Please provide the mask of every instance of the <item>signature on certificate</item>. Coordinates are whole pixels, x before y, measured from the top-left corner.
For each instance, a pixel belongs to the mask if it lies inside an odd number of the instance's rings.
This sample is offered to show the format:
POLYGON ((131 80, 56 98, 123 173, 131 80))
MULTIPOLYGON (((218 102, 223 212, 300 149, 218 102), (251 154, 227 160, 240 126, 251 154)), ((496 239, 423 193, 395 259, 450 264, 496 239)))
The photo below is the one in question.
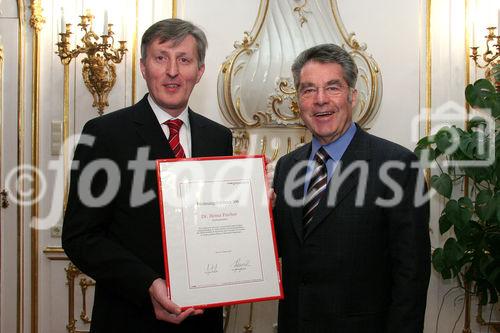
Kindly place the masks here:
POLYGON ((218 264, 207 264, 205 267, 204 272, 207 275, 209 275, 220 272, 219 271, 218 268, 218 264))
POLYGON ((251 264, 249 259, 238 258, 230 265, 233 272, 238 272, 245 271, 249 266, 250 268, 251 264))

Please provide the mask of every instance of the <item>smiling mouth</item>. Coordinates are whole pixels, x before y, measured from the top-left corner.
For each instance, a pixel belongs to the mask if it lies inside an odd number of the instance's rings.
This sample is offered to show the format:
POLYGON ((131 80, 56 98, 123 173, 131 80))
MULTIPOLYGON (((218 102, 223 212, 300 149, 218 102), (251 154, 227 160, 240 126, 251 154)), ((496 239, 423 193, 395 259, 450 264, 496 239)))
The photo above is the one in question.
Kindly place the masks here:
POLYGON ((180 87, 180 84, 175 84, 171 83, 173 84, 164 84, 163 86, 170 89, 175 89, 180 87))
POLYGON ((334 114, 334 112, 330 111, 325 111, 323 112, 318 112, 313 114, 314 117, 326 117, 330 116, 334 114))

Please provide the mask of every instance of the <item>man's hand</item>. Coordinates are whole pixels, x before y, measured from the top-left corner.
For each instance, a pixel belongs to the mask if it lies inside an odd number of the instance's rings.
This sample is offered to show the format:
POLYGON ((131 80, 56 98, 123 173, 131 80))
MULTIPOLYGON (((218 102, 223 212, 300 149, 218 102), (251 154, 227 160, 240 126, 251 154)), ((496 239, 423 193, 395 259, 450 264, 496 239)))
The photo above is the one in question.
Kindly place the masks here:
POLYGON ((274 208, 276 199, 276 195, 274 191, 273 186, 274 171, 275 163, 272 163, 271 159, 268 157, 266 157, 266 166, 267 180, 269 185, 269 189, 268 196, 271 202, 273 208, 274 208))
POLYGON ((179 324, 189 316, 202 314, 204 310, 190 308, 184 311, 181 311, 180 307, 171 301, 168 297, 166 285, 166 280, 159 278, 155 279, 149 288, 149 292, 155 313, 156 319, 176 324, 179 324))

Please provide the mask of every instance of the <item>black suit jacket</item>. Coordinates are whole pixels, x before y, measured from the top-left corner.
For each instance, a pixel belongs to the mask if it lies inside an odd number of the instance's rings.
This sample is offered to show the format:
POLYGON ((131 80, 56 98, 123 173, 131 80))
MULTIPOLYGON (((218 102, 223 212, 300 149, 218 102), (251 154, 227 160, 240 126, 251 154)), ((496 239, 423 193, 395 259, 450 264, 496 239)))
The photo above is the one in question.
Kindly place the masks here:
MULTIPOLYGON (((78 268, 96 281, 94 304, 92 315, 91 333, 131 332, 222 332, 222 312, 220 308, 206 310, 204 315, 190 317, 180 325, 172 325, 155 319, 148 291, 149 286, 158 277, 165 277, 163 255, 155 160, 175 157, 163 132, 147 100, 146 96, 135 105, 91 120, 84 126, 80 142, 75 151, 71 174, 70 189, 63 227, 62 244, 67 255, 78 268), (99 200, 88 200, 91 194, 99 200), (90 138, 91 146, 85 139, 90 138)), ((190 110, 189 111, 193 157, 232 155, 232 136, 228 129, 190 110)))
POLYGON ((305 236, 302 231, 302 204, 292 208, 285 200, 286 195, 291 195, 301 203, 304 192, 303 182, 297 186, 285 180, 295 165, 299 177, 305 175, 305 167, 298 167, 299 163, 307 161, 311 150, 310 143, 282 157, 275 168, 274 188, 277 195, 274 214, 279 253, 282 259, 284 293, 285 297, 279 304, 279 332, 286 333, 300 332, 309 333, 357 333, 362 332, 379 333, 410 333, 422 332, 427 290, 430 272, 430 246, 428 226, 429 210, 428 203, 415 208, 414 196, 417 179, 422 172, 408 166, 417 159, 415 155, 403 147, 368 134, 358 127, 355 135, 328 185, 329 196, 323 196, 305 236), (398 161, 399 167, 390 169, 388 176, 401 188, 402 200, 394 207, 382 207, 374 202, 379 198, 391 199, 395 195, 389 182, 383 182, 379 174, 381 166, 388 161, 398 161), (356 164, 360 166, 342 182, 339 173, 356 164), (365 198, 356 205, 356 194, 363 194, 362 187, 366 180, 365 198), (328 204, 328 198, 333 199, 331 191, 338 189, 335 204, 328 204))

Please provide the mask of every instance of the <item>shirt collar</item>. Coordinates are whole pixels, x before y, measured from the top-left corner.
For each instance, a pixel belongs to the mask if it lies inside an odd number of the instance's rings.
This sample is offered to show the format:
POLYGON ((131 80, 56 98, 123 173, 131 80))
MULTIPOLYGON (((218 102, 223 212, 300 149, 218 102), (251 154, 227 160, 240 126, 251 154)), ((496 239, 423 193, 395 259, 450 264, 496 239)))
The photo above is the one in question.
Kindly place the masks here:
MULTIPOLYGON (((357 129, 355 124, 351 122, 351 124, 347 131, 341 136, 336 140, 328 144, 323 146, 323 147, 327 152, 332 160, 339 161, 349 145, 353 138, 355 134, 357 129)), ((312 142, 312 148, 311 152, 310 159, 313 158, 316 153, 322 145, 319 142, 314 136, 312 142)))
POLYGON ((178 117, 173 117, 165 111, 162 109, 160 107, 154 100, 151 96, 152 95, 148 94, 148 101, 160 125, 164 124, 167 121, 171 119, 178 119, 182 120, 184 125, 185 125, 188 130, 190 129, 189 116, 188 108, 186 105, 186 108, 180 113, 178 117))

